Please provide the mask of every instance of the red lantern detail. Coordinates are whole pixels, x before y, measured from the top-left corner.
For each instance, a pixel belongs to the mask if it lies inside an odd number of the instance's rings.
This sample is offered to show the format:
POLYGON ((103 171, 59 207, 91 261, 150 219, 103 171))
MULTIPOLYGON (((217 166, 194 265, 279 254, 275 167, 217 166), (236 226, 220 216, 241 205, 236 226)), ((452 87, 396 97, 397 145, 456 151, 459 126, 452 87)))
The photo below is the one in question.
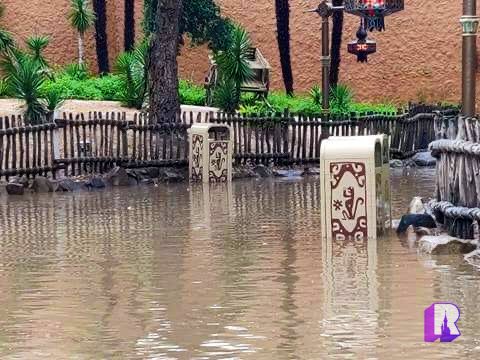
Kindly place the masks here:
POLYGON ((365 19, 365 25, 368 30, 372 31, 375 29, 381 31, 385 29, 384 21, 384 17, 396 12, 404 9, 404 0, 345 0, 344 6, 346 12, 359 16, 365 19))

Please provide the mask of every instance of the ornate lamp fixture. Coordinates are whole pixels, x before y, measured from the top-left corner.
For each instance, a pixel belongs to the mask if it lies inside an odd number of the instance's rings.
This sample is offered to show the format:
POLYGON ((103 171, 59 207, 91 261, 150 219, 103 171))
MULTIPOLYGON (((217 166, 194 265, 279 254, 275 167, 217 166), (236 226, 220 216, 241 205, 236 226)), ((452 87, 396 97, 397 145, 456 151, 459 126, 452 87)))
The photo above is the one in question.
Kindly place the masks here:
POLYGON ((365 19, 365 27, 370 31, 376 30, 380 31, 385 30, 385 26, 384 17, 404 9, 404 0, 345 0, 344 5, 345 11, 348 13, 359 16, 365 19))
POLYGON ((357 40, 349 43, 347 48, 349 53, 357 55, 357 62, 368 62, 368 55, 376 52, 376 42, 367 38, 367 33, 365 29, 362 20, 356 34, 357 40))

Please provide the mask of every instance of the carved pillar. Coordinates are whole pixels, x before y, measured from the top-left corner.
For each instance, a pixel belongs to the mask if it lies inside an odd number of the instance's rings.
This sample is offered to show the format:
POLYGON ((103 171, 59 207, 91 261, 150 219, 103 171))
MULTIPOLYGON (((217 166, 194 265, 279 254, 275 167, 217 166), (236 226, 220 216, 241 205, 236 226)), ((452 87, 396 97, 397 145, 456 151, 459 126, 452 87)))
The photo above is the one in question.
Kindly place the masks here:
POLYGON ((473 117, 476 112, 475 95, 476 97, 476 71, 477 67, 476 48, 476 42, 479 18, 476 14, 476 0, 464 0, 463 5, 463 15, 460 20, 463 32, 462 35, 462 114, 466 117, 473 117))

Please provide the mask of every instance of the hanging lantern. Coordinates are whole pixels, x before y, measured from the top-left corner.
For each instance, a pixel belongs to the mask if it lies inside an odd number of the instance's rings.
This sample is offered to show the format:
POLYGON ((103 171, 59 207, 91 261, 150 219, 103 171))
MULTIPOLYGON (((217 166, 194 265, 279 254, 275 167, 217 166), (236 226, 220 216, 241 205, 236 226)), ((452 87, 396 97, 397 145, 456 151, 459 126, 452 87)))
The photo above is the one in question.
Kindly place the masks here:
POLYGON ((368 55, 376 52, 376 41, 367 39, 367 33, 364 27, 362 19, 359 28, 356 34, 357 40, 349 43, 347 49, 349 53, 357 55, 357 62, 368 62, 368 55))
POLYGON ((404 0, 345 0, 344 3, 345 11, 354 15, 360 16, 365 19, 365 27, 370 31, 376 30, 381 31, 385 29, 384 17, 404 9, 404 0))

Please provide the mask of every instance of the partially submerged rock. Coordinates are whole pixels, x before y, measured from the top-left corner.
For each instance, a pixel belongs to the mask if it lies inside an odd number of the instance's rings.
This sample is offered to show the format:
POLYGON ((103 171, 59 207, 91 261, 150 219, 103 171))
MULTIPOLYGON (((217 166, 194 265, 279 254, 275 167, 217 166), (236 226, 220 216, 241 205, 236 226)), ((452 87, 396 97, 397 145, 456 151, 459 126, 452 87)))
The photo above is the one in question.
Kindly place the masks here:
POLYGON ((273 176, 273 171, 268 167, 262 164, 259 164, 253 168, 253 171, 260 177, 264 178, 273 176))
POLYGON ((443 234, 438 236, 424 236, 420 239, 418 244, 418 248, 420 252, 434 255, 441 255, 464 254, 470 253, 476 249, 477 245, 475 241, 459 239, 459 238, 452 237, 446 234, 443 234))
POLYGON ((57 181, 57 187, 56 191, 59 192, 72 192, 76 190, 80 187, 78 183, 69 178, 62 178, 58 180, 57 181))
POLYGON ((180 182, 185 180, 185 176, 184 175, 180 170, 167 168, 160 169, 158 178, 162 181, 167 182, 180 182))
POLYGON ((257 173, 250 167, 248 166, 237 166, 233 168, 232 174, 232 178, 235 179, 251 178, 258 177, 257 173))
POLYGON ((305 168, 302 174, 302 176, 316 176, 320 175, 321 172, 319 167, 309 167, 305 168))
POLYGON ((403 161, 398 159, 392 159, 389 164, 391 168, 402 168, 404 165, 403 161))
POLYGON ((426 151, 424 152, 420 152, 414 155, 411 159, 416 166, 435 166, 436 164, 436 159, 432 156, 430 151, 426 151))
POLYGON ((18 183, 11 182, 6 185, 6 190, 9 195, 24 195, 25 191, 25 187, 22 184, 18 183))
POLYGON ((90 189, 101 189, 106 187, 105 181, 104 181, 102 177, 95 175, 91 177, 85 182, 85 187, 89 188, 90 189))
POLYGON ((275 177, 290 178, 299 178, 302 176, 303 172, 302 170, 298 170, 291 169, 287 170, 273 170, 273 174, 275 177))
POLYGON ((115 167, 111 170, 105 175, 105 179, 107 182, 113 186, 129 186, 130 184, 129 176, 128 176, 127 172, 124 168, 120 167, 116 166, 118 167, 115 167))
POLYGON ((38 176, 33 179, 31 186, 31 188, 34 192, 39 193, 44 193, 53 192, 56 190, 56 186, 52 181, 45 177, 41 176, 38 176))
POLYGON ((480 268, 480 249, 477 249, 469 253, 464 256, 465 261, 466 261, 471 265, 480 268))

